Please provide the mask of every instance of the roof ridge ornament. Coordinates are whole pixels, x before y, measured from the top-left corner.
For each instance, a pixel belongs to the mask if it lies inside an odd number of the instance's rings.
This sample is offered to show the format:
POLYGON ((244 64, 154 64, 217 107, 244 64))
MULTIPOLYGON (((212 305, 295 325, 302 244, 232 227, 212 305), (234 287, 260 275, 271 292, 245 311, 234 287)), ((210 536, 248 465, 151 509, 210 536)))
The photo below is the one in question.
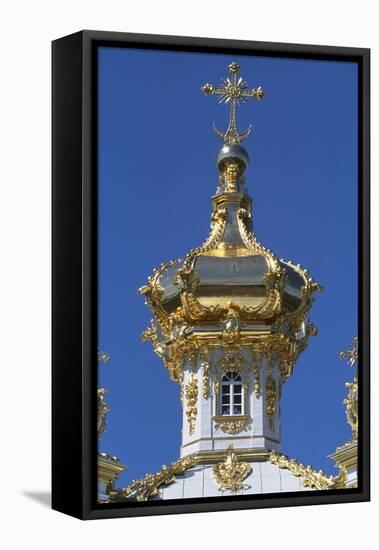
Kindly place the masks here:
POLYGON ((216 134, 227 144, 231 145, 240 143, 250 135, 253 126, 250 125, 248 129, 241 133, 238 132, 236 125, 236 106, 247 101, 246 97, 250 97, 254 99, 261 100, 265 93, 261 86, 249 90, 247 81, 240 77, 237 79, 240 67, 234 60, 228 67, 230 76, 222 80, 222 86, 217 86, 207 83, 201 88, 205 95, 221 95, 219 103, 230 103, 230 111, 229 124, 226 132, 222 132, 215 124, 213 124, 216 134))

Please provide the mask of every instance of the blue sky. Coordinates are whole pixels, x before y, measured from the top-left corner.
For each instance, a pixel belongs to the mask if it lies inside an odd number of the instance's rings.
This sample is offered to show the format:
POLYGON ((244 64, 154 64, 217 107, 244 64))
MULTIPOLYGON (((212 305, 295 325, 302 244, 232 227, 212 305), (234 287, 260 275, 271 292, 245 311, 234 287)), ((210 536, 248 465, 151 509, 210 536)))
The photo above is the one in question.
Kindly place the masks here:
MULTIPOLYGON (((217 84, 227 73, 227 66, 234 58, 228 55, 124 49, 101 47, 99 51, 99 151, 99 348, 111 354, 110 363, 100 367, 99 382, 109 390, 107 400, 111 408, 107 430, 100 443, 100 449, 117 455, 130 469, 121 476, 125 484, 179 458, 181 415, 178 386, 170 380, 167 372, 149 344, 141 342, 140 336, 152 315, 137 290, 160 262, 183 256, 188 250, 199 245, 208 234, 211 208, 210 200, 217 187, 216 155, 221 143, 213 131, 211 122, 226 130, 229 109, 201 93, 200 88, 205 82, 217 84)), ((344 385, 354 374, 338 357, 338 351, 348 346, 357 329, 357 67, 355 63, 246 56, 237 56, 241 71, 251 87, 262 85, 266 93, 263 101, 245 103, 238 111, 238 127, 242 131, 252 123, 254 132, 244 144, 250 156, 247 184, 253 203, 254 229, 258 239, 281 257, 303 265, 326 290, 318 294, 310 316, 320 331, 296 364, 294 375, 284 385, 281 405, 282 451, 292 457, 330 473, 337 473, 327 455, 351 436, 342 402, 346 393, 344 385)))

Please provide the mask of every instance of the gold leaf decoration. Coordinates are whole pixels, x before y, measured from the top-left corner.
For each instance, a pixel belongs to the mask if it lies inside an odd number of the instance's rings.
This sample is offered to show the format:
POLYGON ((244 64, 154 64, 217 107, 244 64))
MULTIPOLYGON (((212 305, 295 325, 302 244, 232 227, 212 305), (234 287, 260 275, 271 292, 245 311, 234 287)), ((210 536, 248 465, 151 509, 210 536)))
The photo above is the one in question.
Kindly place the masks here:
POLYGON ((251 470, 250 464, 245 462, 241 462, 235 452, 233 445, 230 445, 227 450, 226 459, 221 463, 213 465, 213 473, 221 491, 230 491, 234 493, 243 488, 243 480, 247 477, 251 470))
POLYGON ((185 391, 186 403, 186 414, 189 426, 189 432, 191 436, 194 432, 197 414, 198 387, 198 383, 196 378, 194 374, 192 374, 190 380, 186 386, 185 391))
POLYGON ((172 463, 168 466, 164 465, 158 473, 154 474, 146 474, 145 478, 138 480, 133 480, 129 486, 117 490, 114 494, 115 500, 118 500, 126 498, 136 499, 138 501, 146 501, 150 498, 157 496, 161 485, 169 485, 175 481, 175 477, 185 472, 189 468, 195 464, 195 457, 189 456, 178 460, 172 463))
POLYGON ((326 476, 322 470, 316 471, 310 466, 305 466, 301 463, 299 463, 294 459, 290 459, 285 455, 280 454, 275 451, 272 451, 269 456, 269 461, 280 468, 289 470, 293 474, 298 477, 301 477, 303 482, 304 487, 314 488, 319 490, 335 488, 335 483, 339 477, 335 478, 326 476))
POLYGON ((215 428, 227 433, 235 434, 247 429, 251 422, 251 418, 247 415, 241 416, 230 416, 217 416, 213 417, 215 424, 215 428))
POLYGON ((265 389, 266 395, 266 413, 269 419, 270 428, 273 432, 275 427, 274 424, 274 419, 276 411, 277 388, 273 378, 270 374, 266 380, 266 385, 265 389))

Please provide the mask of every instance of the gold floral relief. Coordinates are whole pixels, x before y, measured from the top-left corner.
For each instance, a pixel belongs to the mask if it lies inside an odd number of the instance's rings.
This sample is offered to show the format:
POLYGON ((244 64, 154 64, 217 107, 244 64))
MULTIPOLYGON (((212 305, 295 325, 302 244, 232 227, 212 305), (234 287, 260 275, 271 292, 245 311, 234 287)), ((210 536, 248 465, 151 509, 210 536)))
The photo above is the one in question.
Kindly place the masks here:
POLYGON ((215 428, 220 430, 226 433, 235 434, 247 429, 251 423, 251 418, 247 415, 238 415, 234 416, 217 416, 213 417, 215 424, 215 428))
POLYGON ((274 420, 276 412, 276 408, 277 392, 276 384, 272 376, 270 374, 266 380, 265 390, 266 398, 266 413, 269 420, 270 429, 273 431, 275 430, 274 420))
POLYGON ((189 427, 189 432, 191 436, 194 433, 197 415, 198 409, 197 410, 198 392, 198 384, 196 376, 192 373, 190 380, 186 386, 185 390, 186 406, 186 414, 189 427))
POLYGON ((250 464, 246 462, 241 462, 235 452, 233 445, 230 445, 227 450, 226 459, 221 463, 213 465, 213 473, 220 491, 230 491, 234 493, 243 488, 243 482, 252 469, 250 464))

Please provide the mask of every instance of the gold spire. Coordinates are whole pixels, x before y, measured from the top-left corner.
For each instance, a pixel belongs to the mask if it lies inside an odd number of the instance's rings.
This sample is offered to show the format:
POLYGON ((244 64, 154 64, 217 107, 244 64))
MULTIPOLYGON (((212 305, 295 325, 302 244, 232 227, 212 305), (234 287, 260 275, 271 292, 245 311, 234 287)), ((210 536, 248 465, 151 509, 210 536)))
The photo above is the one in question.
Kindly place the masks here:
POLYGON ((222 85, 218 87, 211 84, 207 83, 200 89, 207 95, 221 95, 219 103, 230 103, 230 112, 229 125, 226 132, 222 132, 218 127, 214 125, 214 129, 216 133, 225 143, 230 145, 239 143, 248 137, 252 129, 251 124, 248 129, 241 133, 238 132, 236 126, 236 105, 242 103, 246 102, 246 98, 249 97, 259 100, 264 96, 264 91, 261 86, 256 88, 248 89, 247 81, 241 78, 237 79, 237 74, 239 73, 240 67, 235 61, 228 66, 230 77, 222 80, 222 85))

